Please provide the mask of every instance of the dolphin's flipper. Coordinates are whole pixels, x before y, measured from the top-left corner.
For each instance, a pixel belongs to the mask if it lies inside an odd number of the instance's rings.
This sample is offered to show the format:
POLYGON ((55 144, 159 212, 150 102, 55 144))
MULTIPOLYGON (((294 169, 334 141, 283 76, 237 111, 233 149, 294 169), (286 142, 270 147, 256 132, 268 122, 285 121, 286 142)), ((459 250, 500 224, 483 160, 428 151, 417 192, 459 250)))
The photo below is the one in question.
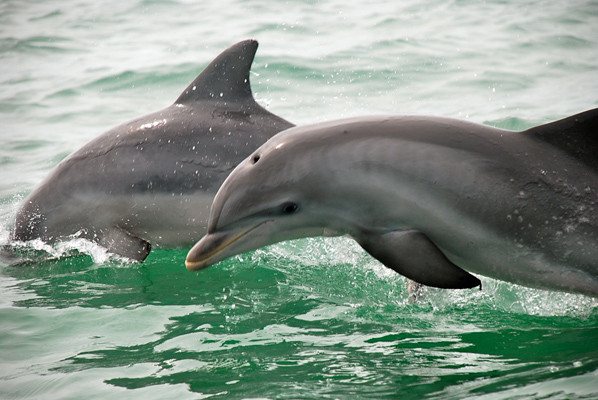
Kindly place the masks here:
POLYGON ((385 265, 402 275, 417 282, 428 286, 451 289, 473 288, 481 285, 480 280, 451 262, 426 235, 418 231, 395 231, 384 234, 376 234, 366 233, 356 239, 366 251, 385 265))
POLYGON ((144 260, 150 252, 151 248, 151 244, 147 241, 132 234, 118 227, 114 227, 113 229, 106 231, 99 242, 100 245, 104 247, 110 252, 140 262, 144 260))

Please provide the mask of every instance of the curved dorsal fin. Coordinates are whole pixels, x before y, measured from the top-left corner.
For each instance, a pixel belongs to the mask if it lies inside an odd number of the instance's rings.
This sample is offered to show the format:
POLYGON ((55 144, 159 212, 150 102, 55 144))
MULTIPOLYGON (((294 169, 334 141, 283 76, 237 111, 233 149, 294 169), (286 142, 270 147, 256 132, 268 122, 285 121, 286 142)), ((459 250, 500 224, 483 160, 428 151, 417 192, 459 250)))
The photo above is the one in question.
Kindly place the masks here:
POLYGON ((584 163, 594 170, 598 172, 598 108, 583 112, 561 120, 531 128, 521 133, 523 133, 548 143, 559 148, 568 154, 584 163))
POLYGON ((249 79, 249 72, 258 46, 258 42, 254 40, 244 40, 228 48, 215 58, 195 79, 182 93, 174 104, 187 104, 195 101, 210 100, 236 102, 249 100, 254 101, 251 91, 249 79))

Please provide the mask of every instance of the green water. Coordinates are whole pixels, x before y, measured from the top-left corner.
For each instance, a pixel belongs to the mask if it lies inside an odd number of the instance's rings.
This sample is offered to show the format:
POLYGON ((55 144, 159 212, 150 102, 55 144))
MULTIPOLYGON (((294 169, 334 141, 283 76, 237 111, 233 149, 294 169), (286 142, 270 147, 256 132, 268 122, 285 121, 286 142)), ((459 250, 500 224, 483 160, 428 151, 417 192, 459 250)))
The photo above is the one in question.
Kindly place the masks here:
POLYGON ((156 249, 143 264, 126 262, 87 242, 73 241, 50 248, 38 242, 22 246, 10 242, 8 233, 19 203, 61 159, 103 131, 126 120, 169 105, 215 55, 238 40, 253 36, 261 42, 250 79, 257 99, 271 111, 297 124, 370 113, 432 114, 466 119, 511 129, 522 129, 598 106, 598 2, 433 1, 401 3, 321 1, 271 2, 258 0, 190 3, 185 1, 79 2, 0 1, 0 245, 8 245, 33 261, 18 266, 0 260, 0 399, 86 398, 153 399, 245 398, 296 399, 419 399, 598 399, 598 301, 584 296, 535 290, 483 278, 483 290, 451 291, 427 289, 419 303, 408 303, 405 280, 378 264, 349 239, 310 239, 280 244, 230 260, 195 274, 184 269, 185 249, 156 249), (43 262, 36 258, 45 249, 51 258, 43 262))
POLYGON ((486 395, 515 398, 591 398, 596 396, 598 315, 595 301, 577 296, 534 291, 485 280, 484 291, 450 292, 429 289, 422 301, 415 305, 406 301, 405 281, 383 269, 344 238, 331 241, 303 240, 288 246, 279 246, 192 275, 182 267, 185 251, 157 250, 142 267, 115 262, 95 263, 86 255, 39 265, 7 267, 3 269, 3 291, 12 301, 2 303, 0 345, 2 349, 3 393, 43 399, 48 393, 70 398, 103 397, 114 393, 127 398, 198 398, 200 394, 228 398, 459 398, 486 395), (327 255, 335 250, 344 250, 343 256, 327 255))

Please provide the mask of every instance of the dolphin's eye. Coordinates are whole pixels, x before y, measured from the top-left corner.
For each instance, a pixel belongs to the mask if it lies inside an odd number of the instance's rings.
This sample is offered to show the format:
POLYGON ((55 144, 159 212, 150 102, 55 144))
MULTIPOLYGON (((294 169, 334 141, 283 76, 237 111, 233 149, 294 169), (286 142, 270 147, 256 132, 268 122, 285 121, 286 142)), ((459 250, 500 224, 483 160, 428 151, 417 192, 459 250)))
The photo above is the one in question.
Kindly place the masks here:
POLYGON ((294 213, 298 211, 299 207, 297 203, 291 202, 287 202, 283 204, 281 210, 283 214, 289 215, 294 213))
POLYGON ((253 156, 252 159, 253 164, 255 164, 260 160, 260 156, 261 155, 257 154, 253 156))

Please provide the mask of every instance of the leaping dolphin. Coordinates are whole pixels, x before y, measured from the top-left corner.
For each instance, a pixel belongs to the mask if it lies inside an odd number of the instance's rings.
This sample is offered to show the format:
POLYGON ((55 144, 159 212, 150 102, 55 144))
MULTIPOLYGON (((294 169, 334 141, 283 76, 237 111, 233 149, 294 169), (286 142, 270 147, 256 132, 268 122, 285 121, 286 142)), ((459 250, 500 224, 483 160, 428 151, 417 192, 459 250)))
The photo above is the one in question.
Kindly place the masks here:
POLYGON ((234 44, 211 62, 169 107, 120 125, 99 136, 61 162, 25 200, 16 216, 13 238, 23 241, 39 238, 47 242, 65 239, 74 235, 95 241, 114 253, 141 261, 150 253, 150 244, 169 247, 191 245, 206 228, 210 204, 218 188, 232 169, 253 151, 276 133, 294 125, 258 106, 252 95, 248 74, 258 45, 253 39, 234 44))
POLYGON ((421 284, 444 288, 468 288, 481 285, 473 273, 532 287, 562 290, 598 297, 598 108, 564 119, 518 133, 454 119, 418 116, 382 116, 353 118, 288 129, 276 135, 241 163, 228 177, 216 195, 211 210, 207 233, 187 254, 186 265, 189 270, 201 269, 233 255, 284 240, 333 233, 350 235, 369 253, 391 269, 421 284))

